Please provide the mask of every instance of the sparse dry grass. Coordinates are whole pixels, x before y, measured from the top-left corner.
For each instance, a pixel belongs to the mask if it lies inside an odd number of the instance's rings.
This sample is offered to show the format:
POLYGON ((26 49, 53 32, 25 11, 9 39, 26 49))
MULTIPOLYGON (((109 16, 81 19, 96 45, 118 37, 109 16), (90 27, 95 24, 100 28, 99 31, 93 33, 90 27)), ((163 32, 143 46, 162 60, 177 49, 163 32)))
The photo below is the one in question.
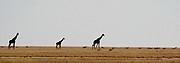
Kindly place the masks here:
POLYGON ((14 62, 23 63, 55 63, 59 62, 70 63, 107 63, 150 63, 148 62, 155 63, 180 63, 180 49, 176 48, 178 49, 147 49, 143 48, 141 49, 135 48, 136 49, 132 48, 127 49, 125 48, 116 48, 111 51, 108 50, 112 48, 105 47, 99 51, 95 50, 91 50, 91 48, 87 47, 88 48, 76 47, 62 47, 61 49, 57 49, 54 47, 33 47, 29 46, 29 48, 23 47, 19 47, 14 50, 12 49, 8 50, 6 47, 2 48, 0 48, 0 63, 10 63, 14 62))

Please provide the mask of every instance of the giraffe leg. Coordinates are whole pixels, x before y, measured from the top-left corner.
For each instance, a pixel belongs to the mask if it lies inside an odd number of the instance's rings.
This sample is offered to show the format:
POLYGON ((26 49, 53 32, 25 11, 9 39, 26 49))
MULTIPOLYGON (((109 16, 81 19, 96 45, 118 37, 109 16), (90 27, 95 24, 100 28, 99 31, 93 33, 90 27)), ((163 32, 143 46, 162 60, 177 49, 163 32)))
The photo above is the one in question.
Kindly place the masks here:
POLYGON ((57 48, 58 44, 57 46, 56 44, 56 50, 57 48))
POLYGON ((13 49, 15 49, 15 43, 13 43, 13 49))
POLYGON ((93 41, 92 50, 95 49, 95 43, 93 41))
POLYGON ((97 43, 95 49, 97 49, 98 44, 97 43))
POLYGON ((61 48, 61 43, 59 46, 60 50, 61 48))
POLYGON ((100 48, 100 44, 96 44, 98 45, 98 47, 97 51, 98 51, 102 50, 100 48))
POLYGON ((96 49, 95 46, 96 45, 92 46, 92 49, 96 49))
POLYGON ((100 49, 100 44, 98 44, 98 49, 100 49))
POLYGON ((10 47, 11 43, 9 43, 8 48, 8 49, 12 48, 10 47))
POLYGON ((95 44, 94 49, 96 49, 96 45, 95 44))
POLYGON ((92 51, 94 47, 95 46, 92 46, 92 51))
POLYGON ((59 46, 58 48, 60 48, 60 43, 59 46))

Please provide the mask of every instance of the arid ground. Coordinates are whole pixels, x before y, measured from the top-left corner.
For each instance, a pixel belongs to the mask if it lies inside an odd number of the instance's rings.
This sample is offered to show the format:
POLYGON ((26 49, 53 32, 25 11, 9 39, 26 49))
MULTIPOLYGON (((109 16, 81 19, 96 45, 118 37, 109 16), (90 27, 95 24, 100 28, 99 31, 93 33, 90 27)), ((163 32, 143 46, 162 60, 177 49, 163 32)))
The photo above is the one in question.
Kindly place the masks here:
POLYGON ((15 50, 11 49, 6 48, 8 47, 2 46, 0 48, 0 63, 180 63, 180 50, 179 48, 175 49, 169 48, 156 48, 158 49, 150 48, 148 49, 147 47, 141 48, 129 47, 131 48, 121 47, 114 47, 116 48, 110 51, 109 49, 112 49, 112 47, 106 47, 100 49, 102 50, 99 51, 90 49, 92 48, 90 47, 85 48, 81 47, 63 47, 60 49, 56 49, 55 47, 49 46, 27 46, 29 47, 23 46, 17 46, 17 48, 15 50))

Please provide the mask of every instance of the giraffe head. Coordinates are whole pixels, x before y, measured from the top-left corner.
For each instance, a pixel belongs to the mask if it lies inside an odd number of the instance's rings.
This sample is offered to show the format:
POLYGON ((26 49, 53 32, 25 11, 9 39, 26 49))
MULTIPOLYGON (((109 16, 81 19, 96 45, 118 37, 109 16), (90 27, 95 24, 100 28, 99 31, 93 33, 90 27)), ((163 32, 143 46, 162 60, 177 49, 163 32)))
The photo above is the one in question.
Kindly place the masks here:
POLYGON ((16 34, 19 35, 19 33, 16 34))
POLYGON ((105 36, 105 34, 102 34, 102 36, 105 36))

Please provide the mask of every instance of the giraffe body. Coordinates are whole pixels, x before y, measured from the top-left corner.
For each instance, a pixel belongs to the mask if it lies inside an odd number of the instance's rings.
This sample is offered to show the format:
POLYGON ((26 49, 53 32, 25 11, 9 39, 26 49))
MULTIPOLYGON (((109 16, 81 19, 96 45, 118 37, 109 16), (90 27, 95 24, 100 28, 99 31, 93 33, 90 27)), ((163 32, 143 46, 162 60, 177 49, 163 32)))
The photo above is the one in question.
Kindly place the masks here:
POLYGON ((18 32, 15 37, 11 40, 9 42, 8 49, 12 48, 11 47, 11 44, 13 44, 13 49, 15 49, 15 44, 17 37, 19 34, 18 32))
POLYGON ((92 47, 92 49, 96 49, 98 47, 99 50, 100 48, 100 40, 101 40, 103 36, 105 36, 103 33, 100 37, 95 40, 94 41, 92 47))
POLYGON ((58 45, 60 49, 61 47, 62 41, 66 38, 63 38, 63 39, 56 43, 56 48, 58 48, 58 45))

